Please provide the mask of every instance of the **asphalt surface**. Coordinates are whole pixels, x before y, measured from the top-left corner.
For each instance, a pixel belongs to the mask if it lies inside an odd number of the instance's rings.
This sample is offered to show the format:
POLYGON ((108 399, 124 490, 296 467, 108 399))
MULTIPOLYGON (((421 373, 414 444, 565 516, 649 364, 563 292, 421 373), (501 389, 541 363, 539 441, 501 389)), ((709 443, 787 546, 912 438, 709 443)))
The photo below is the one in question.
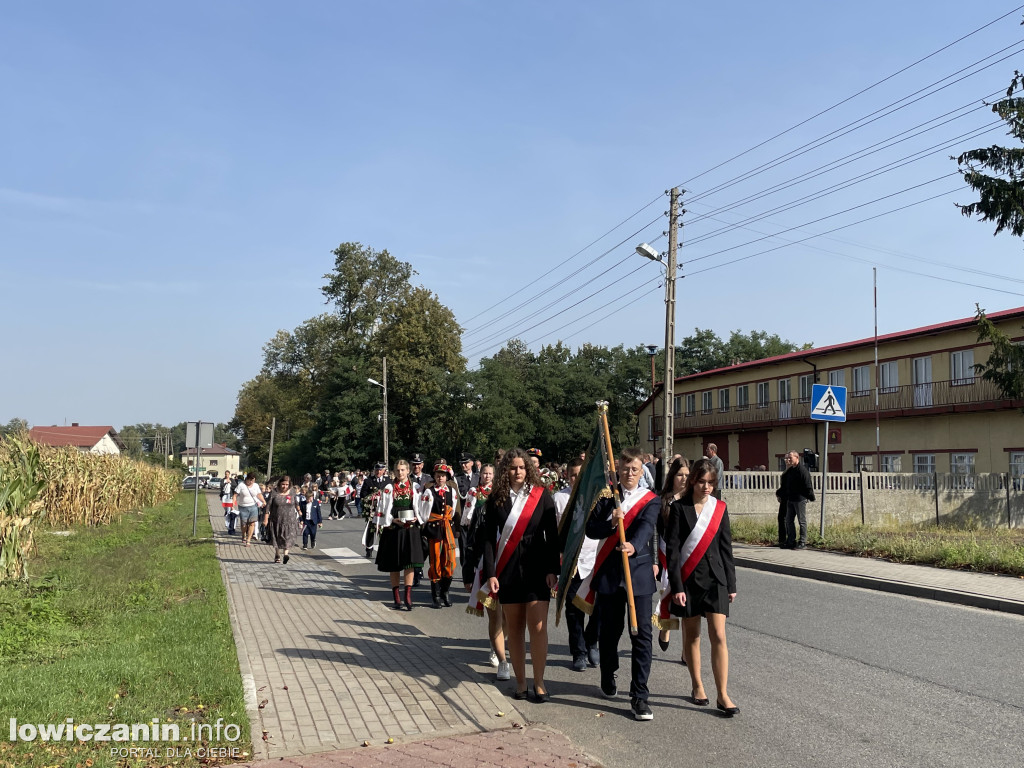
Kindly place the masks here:
MULTIPOLYGON (((597 669, 579 673, 570 670, 565 625, 554 627, 554 609, 550 612, 549 689, 553 700, 543 705, 515 702, 531 722, 548 724, 608 766, 803 766, 1023 766, 1024 752, 1024 617, 741 568, 738 574, 739 593, 727 625, 731 658, 729 691, 742 714, 731 720, 689 702, 690 680, 679 660, 679 634, 674 632, 668 652, 655 648, 651 680, 653 722, 639 724, 631 718, 626 695, 610 702, 599 697, 597 669)), ((486 661, 485 621, 465 613, 463 594, 454 608, 429 609, 429 587, 420 587, 414 597, 421 602, 406 618, 423 632, 441 640, 444 656, 437 662, 468 665, 487 680, 494 677, 486 661)), ((312 550, 307 555, 351 578, 371 600, 390 602, 387 577, 367 561, 348 560, 344 565, 312 550)), ((360 521, 326 522, 318 541, 319 548, 347 548, 359 553, 360 521)), ((628 689, 628 641, 620 642, 619 691, 628 689)), ((703 645, 705 687, 713 703, 715 694, 706 639, 703 645)), ((496 683, 509 696, 511 683, 496 683)))

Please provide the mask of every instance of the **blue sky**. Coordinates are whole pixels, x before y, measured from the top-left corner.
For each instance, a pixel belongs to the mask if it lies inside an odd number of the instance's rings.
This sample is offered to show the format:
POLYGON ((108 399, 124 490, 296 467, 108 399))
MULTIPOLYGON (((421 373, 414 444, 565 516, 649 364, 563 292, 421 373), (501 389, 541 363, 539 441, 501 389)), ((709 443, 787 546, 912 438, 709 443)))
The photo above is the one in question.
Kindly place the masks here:
POLYGON ((699 325, 718 331, 763 329, 798 342, 833 343, 871 335, 871 264, 879 265, 880 333, 972 315, 976 301, 991 311, 1024 305, 1022 243, 960 216, 952 203, 970 201, 948 156, 1007 139, 981 101, 1006 87, 1015 68, 1024 69, 1022 10, 734 161, 704 173, 1014 9, 1014 3, 892 2, 833 3, 525 2, 438 2, 183 2, 165 5, 118 2, 6 4, 0 14, 0 274, 7 366, 0 380, 0 423, 17 416, 42 424, 231 419, 238 387, 260 369, 262 343, 323 309, 319 289, 337 243, 357 240, 408 261, 466 328, 464 351, 472 364, 513 335, 533 343, 661 344, 665 317, 657 266, 630 255, 641 240, 665 249, 662 191, 680 183, 688 190, 680 261, 678 336, 699 325), (951 85, 863 126, 855 122, 976 62, 951 85), (909 204, 914 206, 794 246, 765 235, 800 240, 909 204), (828 190, 917 156, 921 159, 837 191, 828 190), (878 143, 878 150, 835 169, 830 164, 878 143), (584 248, 649 203, 653 204, 589 248, 584 248))

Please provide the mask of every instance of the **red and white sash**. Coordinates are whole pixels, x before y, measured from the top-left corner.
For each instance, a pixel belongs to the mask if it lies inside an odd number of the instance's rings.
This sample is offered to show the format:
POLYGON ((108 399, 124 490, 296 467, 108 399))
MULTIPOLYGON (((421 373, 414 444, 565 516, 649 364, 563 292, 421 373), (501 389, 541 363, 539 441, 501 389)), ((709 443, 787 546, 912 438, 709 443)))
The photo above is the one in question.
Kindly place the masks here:
MULTIPOLYGON (((495 576, 500 580, 504 569, 521 540, 524 533, 540 500, 544 490, 542 486, 532 487, 528 495, 520 494, 513 506, 503 527, 499 539, 496 553, 495 576)), ((498 606, 497 593, 492 593, 480 586, 477 594, 484 607, 494 608, 498 606)))
POLYGON ((705 502, 694 526, 681 547, 681 575, 683 582, 690 576, 706 552, 712 540, 718 531, 726 506, 725 502, 710 496, 705 502))
POLYGON ((653 625, 660 630, 679 629, 679 620, 671 615, 672 594, 667 565, 667 545, 663 535, 659 539, 658 559, 659 563, 659 598, 652 621, 653 625))
MULTIPOLYGON (((592 587, 593 577, 602 567, 605 562, 619 544, 619 538, 617 532, 599 542, 593 568, 584 578, 573 601, 574 605, 588 615, 592 613, 596 597, 596 593, 592 587)), ((622 503, 621 507, 625 514, 623 522, 624 528, 628 529, 637 515, 652 499, 656 498, 656 494, 648 490, 633 499, 622 503)))

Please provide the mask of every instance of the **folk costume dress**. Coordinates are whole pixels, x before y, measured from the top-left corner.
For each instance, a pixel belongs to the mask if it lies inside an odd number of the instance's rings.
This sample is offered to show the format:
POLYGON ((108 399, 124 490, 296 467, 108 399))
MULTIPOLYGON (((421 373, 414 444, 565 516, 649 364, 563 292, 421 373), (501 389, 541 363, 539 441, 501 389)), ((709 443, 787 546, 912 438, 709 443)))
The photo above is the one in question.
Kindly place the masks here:
POLYGON ((459 502, 457 489, 447 485, 439 486, 435 484, 424 490, 420 498, 419 509, 421 519, 425 519, 425 532, 428 540, 429 552, 429 575, 435 607, 439 601, 447 606, 451 605, 448 595, 453 578, 456 560, 456 542, 453 527, 454 514, 459 502))
POLYGON ((736 593, 736 579, 731 540, 731 532, 726 503, 711 496, 705 501, 699 516, 690 496, 672 502, 666 527, 666 546, 668 553, 668 575, 673 593, 686 592, 686 606, 679 606, 672 603, 672 614, 686 618, 712 613, 729 614, 729 594, 736 593))
POLYGON ((492 497, 487 501, 482 529, 483 547, 482 584, 494 576, 499 580, 499 592, 495 594, 486 593, 486 588, 481 590, 481 602, 488 607, 496 607, 496 601, 506 605, 550 600, 550 591, 546 581, 547 575, 560 573, 560 557, 555 503, 546 489, 525 484, 518 493, 511 493, 509 498, 498 504, 492 497))
POLYGON ((419 495, 409 479, 403 482, 395 482, 386 486, 382 491, 378 509, 382 515, 382 527, 376 560, 378 570, 382 572, 397 572, 422 566, 425 560, 422 544, 422 532, 420 519, 416 517, 416 509, 419 495))
POLYGON ((290 549, 298 536, 297 495, 293 490, 282 492, 275 490, 270 496, 267 507, 268 522, 267 529, 270 544, 276 549, 290 549))

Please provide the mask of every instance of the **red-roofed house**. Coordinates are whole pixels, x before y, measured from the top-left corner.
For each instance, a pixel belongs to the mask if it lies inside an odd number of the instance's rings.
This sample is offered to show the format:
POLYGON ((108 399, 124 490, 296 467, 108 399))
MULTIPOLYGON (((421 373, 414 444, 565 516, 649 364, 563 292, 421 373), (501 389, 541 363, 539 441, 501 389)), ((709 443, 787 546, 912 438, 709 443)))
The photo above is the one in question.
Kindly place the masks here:
MULTIPOLYGON (((973 365, 987 361, 992 345, 978 342, 975 318, 971 317, 879 336, 876 369, 873 337, 786 354, 676 378, 674 390, 673 425, 675 451, 692 460, 705 454, 708 443, 715 443, 726 469, 767 467, 782 470, 782 458, 788 451, 809 448, 822 455, 827 435, 829 472, 881 471, 900 472, 1008 472, 1024 477, 1024 403, 1003 398, 995 386, 975 375, 973 365), (847 387, 847 421, 818 428, 810 418, 812 384, 816 383, 847 387), (876 418, 880 443, 876 453, 876 418)), ((639 411, 642 447, 652 452, 661 445, 663 399, 660 386, 639 411)), ((1018 343, 1024 343, 1024 307, 988 314, 989 319, 1018 343)))
POLYGON ((112 426, 81 426, 76 422, 70 426, 35 426, 29 432, 29 436, 38 443, 53 446, 72 446, 83 452, 118 455, 127 448, 112 426))
MULTIPOLYGON (((200 472, 222 478, 225 471, 229 471, 234 475, 240 471, 240 453, 229 448, 225 445, 215 443, 209 448, 200 448, 200 472)), ((183 463, 190 468, 195 464, 195 448, 188 448, 182 452, 181 457, 183 463)))

